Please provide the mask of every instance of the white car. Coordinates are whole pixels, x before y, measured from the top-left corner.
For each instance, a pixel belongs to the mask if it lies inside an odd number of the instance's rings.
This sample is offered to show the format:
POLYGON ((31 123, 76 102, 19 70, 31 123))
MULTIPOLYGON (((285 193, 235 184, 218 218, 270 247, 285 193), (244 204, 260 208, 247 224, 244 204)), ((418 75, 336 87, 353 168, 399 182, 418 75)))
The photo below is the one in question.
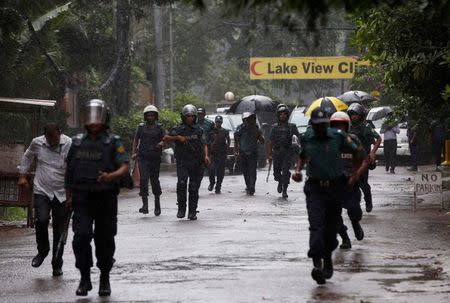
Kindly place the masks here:
MULTIPOLYGON (((372 122, 374 125, 376 130, 381 136, 383 139, 383 134, 380 133, 381 127, 386 118, 387 113, 392 111, 390 107, 386 106, 382 107, 377 107, 373 108, 368 112, 367 116, 367 120, 372 122)), ((400 132, 397 136, 397 156, 410 156, 410 152, 409 147, 407 133, 407 122, 403 122, 399 124, 400 132)), ((384 155, 384 147, 383 140, 380 146, 376 153, 378 155, 384 155)))

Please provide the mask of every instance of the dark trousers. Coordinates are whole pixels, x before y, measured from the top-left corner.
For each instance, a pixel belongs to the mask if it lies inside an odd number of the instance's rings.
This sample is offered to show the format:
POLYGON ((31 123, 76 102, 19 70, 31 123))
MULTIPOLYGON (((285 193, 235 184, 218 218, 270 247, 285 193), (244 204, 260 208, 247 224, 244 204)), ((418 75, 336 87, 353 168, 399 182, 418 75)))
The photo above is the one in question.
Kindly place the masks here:
POLYGON ((385 163, 386 169, 386 170, 390 170, 388 169, 394 170, 396 165, 397 142, 397 140, 393 139, 391 140, 385 140, 384 143, 384 153, 386 164, 385 163))
POLYGON ((204 168, 203 164, 199 161, 182 161, 180 160, 176 162, 177 174, 178 181, 177 182, 177 196, 178 208, 185 210, 187 200, 189 200, 189 211, 196 211, 198 204, 199 195, 198 193, 202 178, 203 178, 204 168), (187 198, 187 192, 189 192, 189 198, 187 198))
MULTIPOLYGON (((362 210, 360 204, 361 198, 361 194, 360 189, 356 184, 350 192, 345 192, 343 198, 342 205, 342 209, 346 209, 349 218, 352 223, 358 223, 362 218, 362 210)), ((347 227, 344 223, 342 216, 342 211, 339 220, 339 234, 342 235, 347 231, 347 227)))
POLYGON ((91 242, 94 237, 96 260, 97 258, 97 267, 103 272, 109 272, 113 265, 113 258, 115 250, 115 243, 114 238, 117 232, 117 191, 88 192, 86 191, 73 191, 72 197, 73 215, 73 229, 74 233, 73 242, 73 248, 75 256, 75 266, 82 272, 90 269, 93 265, 91 242))
POLYGON ((432 144, 433 146, 433 153, 435 161, 436 166, 440 166, 442 162, 441 156, 444 145, 444 141, 442 140, 433 140, 432 144))
MULTIPOLYGON (((34 197, 35 221, 36 237, 37 249, 39 254, 47 256, 50 250, 48 230, 50 215, 50 210, 52 215, 53 243, 53 256, 55 256, 58 243, 64 229, 65 211, 65 202, 61 202, 55 197, 51 200, 47 196, 39 194, 35 194, 34 197)), ((63 264, 62 258, 57 261, 54 257, 52 260, 52 266, 55 268, 60 268, 63 264)))
POLYGON ((368 181, 369 176, 369 172, 367 169, 361 176, 358 182, 358 185, 361 190, 362 190, 364 197, 365 202, 371 204, 372 204, 372 200, 371 187, 368 181))
POLYGON ((345 178, 341 178, 335 180, 327 185, 321 185, 322 181, 308 179, 305 184, 304 191, 306 198, 310 233, 308 257, 312 258, 317 257, 324 258, 329 257, 336 248, 338 244, 337 236, 338 228, 338 222, 340 217, 342 196, 345 183, 345 178))
POLYGON ((417 168, 418 163, 417 152, 417 144, 409 144, 410 154, 410 162, 411 166, 417 168))
POLYGON ((247 189, 253 191, 255 190, 255 186, 257 175, 257 165, 258 157, 256 152, 255 152, 248 154, 241 152, 240 155, 241 159, 241 163, 242 173, 243 173, 246 186, 247 189))
POLYGON ((138 162, 140 177, 140 195, 146 198, 149 194, 149 189, 148 184, 150 179, 151 186, 153 195, 156 196, 160 196, 162 193, 159 179, 160 169, 161 157, 153 157, 149 158, 139 158, 138 162))
POLYGON ((209 170, 209 178, 210 184, 216 184, 217 181, 217 188, 218 186, 220 189, 224 176, 225 172, 226 160, 226 154, 212 154, 211 157, 211 164, 208 170, 209 170), (217 176, 217 180, 216 179, 217 176))
POLYGON ((290 168, 292 165, 294 154, 292 149, 281 149, 273 151, 273 173, 275 181, 279 182, 286 185, 290 183, 290 175, 291 177, 290 168))

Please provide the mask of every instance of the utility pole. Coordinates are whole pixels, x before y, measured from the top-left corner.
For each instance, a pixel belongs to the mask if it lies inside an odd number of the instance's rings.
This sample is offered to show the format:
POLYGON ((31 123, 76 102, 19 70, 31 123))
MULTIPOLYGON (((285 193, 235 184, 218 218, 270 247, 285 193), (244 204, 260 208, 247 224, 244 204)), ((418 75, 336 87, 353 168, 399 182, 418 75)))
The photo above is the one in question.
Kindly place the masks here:
POLYGON ((172 7, 172 3, 170 3, 169 6, 169 57, 169 92, 170 106, 170 110, 172 111, 174 110, 174 106, 173 85, 173 28, 172 7))
POLYGON ((156 70, 155 93, 155 101, 159 108, 163 109, 166 107, 164 95, 165 83, 165 77, 163 59, 163 50, 162 27, 162 18, 161 5, 155 0, 153 4, 154 23, 155 35, 156 61, 156 70))

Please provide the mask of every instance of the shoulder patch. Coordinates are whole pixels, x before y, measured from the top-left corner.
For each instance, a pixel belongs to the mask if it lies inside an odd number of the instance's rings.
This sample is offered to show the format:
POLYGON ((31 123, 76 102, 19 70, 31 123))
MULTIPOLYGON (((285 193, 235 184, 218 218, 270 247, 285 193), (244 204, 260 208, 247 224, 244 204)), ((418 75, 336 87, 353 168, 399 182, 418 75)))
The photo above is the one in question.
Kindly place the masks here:
POLYGON ((125 146, 121 145, 120 146, 116 148, 116 152, 119 153, 124 153, 125 151, 124 147, 125 146))
POLYGON ((145 124, 146 123, 142 122, 138 124, 139 127, 143 127, 145 124))
POLYGON ((75 146, 80 146, 82 141, 84 137, 84 134, 80 133, 80 134, 75 135, 77 136, 72 137, 72 144, 75 146))

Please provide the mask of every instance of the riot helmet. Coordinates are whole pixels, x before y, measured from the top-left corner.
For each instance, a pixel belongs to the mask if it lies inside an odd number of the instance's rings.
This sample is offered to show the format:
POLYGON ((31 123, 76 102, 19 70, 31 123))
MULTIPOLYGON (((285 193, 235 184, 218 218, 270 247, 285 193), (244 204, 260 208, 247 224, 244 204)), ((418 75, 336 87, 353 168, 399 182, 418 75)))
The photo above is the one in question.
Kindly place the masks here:
POLYGON ((156 120, 158 120, 159 111, 158 110, 156 106, 152 105, 149 105, 145 107, 143 111, 144 117, 145 119, 146 114, 151 112, 155 113, 156 117, 156 120))
POLYGON ((185 121, 186 116, 193 116, 197 117, 197 109, 194 105, 190 104, 186 104, 182 109, 181 113, 181 117, 183 122, 185 121))
POLYGON ((205 108, 201 107, 198 107, 197 112, 199 114, 206 114, 206 112, 205 108))
POLYGON ((350 126, 350 118, 348 114, 344 112, 340 111, 332 114, 330 118, 330 124, 333 126, 334 123, 342 123, 346 124, 346 130, 347 132, 350 126))
POLYGON ((356 114, 362 117, 365 115, 366 111, 364 107, 361 104, 357 103, 353 103, 348 107, 347 112, 349 115, 356 114))
POLYGON ((86 103, 84 113, 84 123, 86 126, 92 124, 100 124, 108 126, 110 118, 110 111, 106 104, 103 100, 97 99, 92 99, 86 103))
POLYGON ((290 111, 287 105, 283 104, 279 104, 277 107, 277 116, 279 120, 280 118, 280 114, 284 112, 285 113, 287 114, 287 117, 289 117, 290 111))
POLYGON ((223 122, 223 117, 219 115, 215 117, 215 123, 219 123, 222 124, 223 122))

